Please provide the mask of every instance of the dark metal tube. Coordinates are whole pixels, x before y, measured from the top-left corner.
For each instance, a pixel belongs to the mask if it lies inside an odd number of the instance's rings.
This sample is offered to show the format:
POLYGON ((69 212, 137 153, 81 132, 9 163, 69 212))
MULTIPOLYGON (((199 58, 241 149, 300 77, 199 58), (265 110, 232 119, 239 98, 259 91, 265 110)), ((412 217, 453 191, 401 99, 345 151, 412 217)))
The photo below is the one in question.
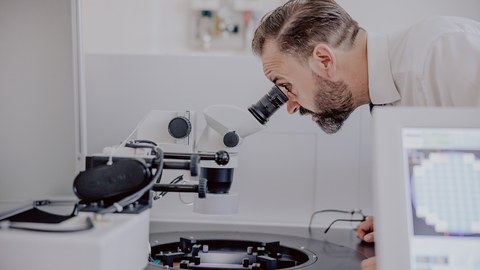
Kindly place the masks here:
POLYGON ((169 162, 165 161, 164 164, 164 169, 170 169, 185 170, 189 170, 190 168, 190 162, 169 162))
MULTIPOLYGON (((190 159, 192 154, 190 153, 164 153, 164 159, 182 159, 186 160, 190 159)), ((216 155, 214 154, 206 154, 202 153, 204 154, 197 154, 200 156, 201 160, 215 160, 216 155)))
POLYGON ((162 192, 162 191, 167 192, 185 192, 198 193, 199 187, 198 189, 198 185, 185 185, 167 184, 155 184, 152 189, 153 191, 162 192))

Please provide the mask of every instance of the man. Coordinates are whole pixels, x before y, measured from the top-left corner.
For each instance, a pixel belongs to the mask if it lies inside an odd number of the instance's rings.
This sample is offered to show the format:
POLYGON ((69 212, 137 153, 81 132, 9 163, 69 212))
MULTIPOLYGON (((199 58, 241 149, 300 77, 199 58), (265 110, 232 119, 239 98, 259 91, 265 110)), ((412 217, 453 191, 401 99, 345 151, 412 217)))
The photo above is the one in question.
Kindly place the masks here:
MULTIPOLYGON (((404 31, 389 35, 380 35, 371 33, 361 28, 355 20, 333 0, 290 0, 262 18, 253 38, 252 47, 255 54, 261 57, 265 76, 283 90, 288 97, 287 108, 289 113, 298 112, 303 115, 311 115, 312 119, 327 133, 336 133, 351 113, 360 106, 368 104, 372 107, 378 105, 409 106, 480 106, 480 23, 465 18, 445 17, 431 18, 421 22, 404 31)), ((369 218, 357 227, 357 236, 367 242, 373 242, 373 218, 369 218)), ((362 261, 362 267, 375 269, 375 260, 362 261)))

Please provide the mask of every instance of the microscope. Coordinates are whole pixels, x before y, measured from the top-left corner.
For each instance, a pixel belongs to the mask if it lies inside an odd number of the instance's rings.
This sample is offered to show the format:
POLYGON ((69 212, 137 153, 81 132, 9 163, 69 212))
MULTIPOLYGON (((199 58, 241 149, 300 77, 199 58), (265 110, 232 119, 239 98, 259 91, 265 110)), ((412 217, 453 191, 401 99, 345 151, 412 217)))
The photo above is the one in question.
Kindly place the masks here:
POLYGON ((194 199, 194 212, 206 214, 233 214, 238 212, 238 194, 229 191, 233 181, 234 170, 238 165, 240 149, 245 138, 262 130, 272 114, 289 100, 284 92, 276 85, 247 110, 232 105, 211 105, 202 112, 206 123, 197 141, 195 134, 197 130, 195 112, 187 111, 183 112, 155 110, 150 112, 136 128, 137 138, 113 147, 106 147, 102 153, 86 157, 86 170, 78 175, 74 182, 74 191, 84 205, 80 210, 100 213, 115 212, 139 212, 151 207, 152 199, 161 197, 167 192, 191 192, 199 194, 194 199), (180 170, 189 171, 191 177, 198 177, 197 184, 187 185, 174 180, 167 184, 159 183, 164 170, 180 170), (119 201, 129 196, 128 201, 119 201))
POLYGON ((249 107, 248 112, 240 108, 234 106, 222 105, 210 106, 203 113, 207 124, 200 137, 196 146, 197 153, 212 153, 215 149, 219 149, 228 153, 230 157, 230 162, 224 166, 219 166, 212 162, 202 163, 200 177, 207 179, 208 191, 206 198, 202 199, 195 198, 194 203, 194 212, 205 214, 233 214, 238 212, 238 194, 229 192, 233 181, 234 169, 238 166, 240 149, 244 139, 249 136, 262 130, 270 117, 278 108, 285 103, 288 99, 284 92, 275 86, 256 103, 249 107))
POLYGON ((102 270, 117 269, 121 270, 144 269, 151 249, 148 242, 150 216, 148 211, 154 199, 162 197, 166 192, 195 193, 194 210, 199 213, 212 214, 233 214, 236 210, 238 195, 230 191, 234 170, 237 166, 240 148, 245 137, 260 131, 274 112, 289 99, 278 87, 274 86, 265 96, 246 110, 234 106, 218 105, 208 107, 203 113, 207 123, 198 139, 195 135, 196 127, 194 112, 151 111, 135 129, 137 137, 131 141, 132 134, 119 145, 105 148, 102 153, 86 157, 86 169, 77 175, 73 183, 73 190, 78 199, 70 215, 59 215, 48 211, 71 206, 70 202, 45 200, 37 201, 19 216, 24 217, 35 217, 37 222, 27 221, 19 222, 17 214, 1 222, 0 242, 6 247, 0 254, 0 269, 31 269, 41 267, 45 269, 87 269, 102 270), (168 183, 161 182, 163 173, 170 170, 187 172, 191 177, 198 177, 194 184, 185 184, 177 178, 168 183), (50 219, 63 218, 61 222, 53 222, 37 216, 39 211, 50 219), (21 259, 26 253, 29 258, 21 259), (37 250, 40 245, 43 251, 37 250))

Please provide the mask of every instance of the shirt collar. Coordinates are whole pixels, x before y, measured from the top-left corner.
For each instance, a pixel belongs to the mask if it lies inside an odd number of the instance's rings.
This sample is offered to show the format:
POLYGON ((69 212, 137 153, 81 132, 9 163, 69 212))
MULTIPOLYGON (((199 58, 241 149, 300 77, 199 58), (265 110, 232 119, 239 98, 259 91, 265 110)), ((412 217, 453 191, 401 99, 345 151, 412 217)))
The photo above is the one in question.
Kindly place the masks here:
POLYGON ((387 36, 374 33, 368 33, 367 40, 368 75, 369 93, 372 104, 389 104, 397 101, 401 99, 400 95, 395 85, 392 75, 388 50, 387 40, 387 36))

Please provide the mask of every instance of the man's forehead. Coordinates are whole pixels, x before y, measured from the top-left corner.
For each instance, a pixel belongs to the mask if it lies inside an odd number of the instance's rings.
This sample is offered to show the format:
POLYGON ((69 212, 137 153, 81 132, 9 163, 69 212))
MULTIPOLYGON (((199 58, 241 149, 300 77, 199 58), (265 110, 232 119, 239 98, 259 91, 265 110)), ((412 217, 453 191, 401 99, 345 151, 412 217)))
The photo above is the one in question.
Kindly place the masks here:
POLYGON ((264 43, 265 44, 261 58, 262 59, 263 69, 264 73, 269 80, 275 83, 278 80, 288 80, 290 76, 289 74, 300 68, 304 66, 293 56, 289 54, 282 53, 279 48, 275 41, 269 41, 264 43))
POLYGON ((272 40, 266 40, 264 45, 261 58, 264 72, 268 79, 274 82, 278 79, 279 73, 285 64, 285 57, 280 51, 276 43, 272 40))

